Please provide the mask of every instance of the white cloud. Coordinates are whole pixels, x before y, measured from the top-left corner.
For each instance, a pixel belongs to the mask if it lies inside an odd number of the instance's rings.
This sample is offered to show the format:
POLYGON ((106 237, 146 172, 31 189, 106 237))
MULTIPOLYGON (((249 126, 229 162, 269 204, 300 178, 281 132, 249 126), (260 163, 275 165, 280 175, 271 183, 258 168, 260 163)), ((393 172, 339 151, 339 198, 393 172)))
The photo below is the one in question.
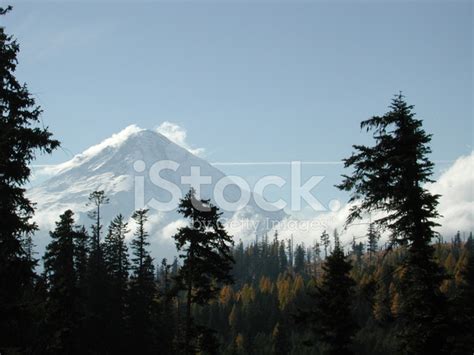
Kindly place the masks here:
POLYGON ((166 121, 156 128, 157 132, 163 135, 176 144, 184 148, 193 154, 202 157, 205 151, 204 148, 191 148, 187 141, 187 134, 186 130, 182 127, 176 124, 171 122, 166 121))
POLYGON ((162 235, 165 240, 167 240, 171 241, 172 236, 174 236, 177 232, 179 228, 185 227, 188 223, 186 220, 182 219, 178 219, 166 225, 162 230, 162 235))
POLYGON ((458 230, 466 232, 471 232, 474 228, 474 150, 468 155, 462 156, 455 161, 453 165, 442 174, 437 181, 429 185, 428 188, 432 193, 440 194, 439 205, 438 211, 442 216, 438 221, 441 225, 438 229, 440 233, 444 235, 445 239, 449 238, 455 234, 458 230))

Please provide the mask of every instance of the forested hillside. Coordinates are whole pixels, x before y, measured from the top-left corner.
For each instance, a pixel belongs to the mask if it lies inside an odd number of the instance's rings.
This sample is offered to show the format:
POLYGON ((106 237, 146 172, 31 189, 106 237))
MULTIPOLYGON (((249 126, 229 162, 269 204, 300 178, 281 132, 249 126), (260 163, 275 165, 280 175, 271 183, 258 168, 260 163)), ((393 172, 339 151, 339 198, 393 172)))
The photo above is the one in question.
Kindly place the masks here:
MULTIPOLYGON (((315 287, 322 284, 324 277, 324 256, 318 243, 312 247, 297 244, 291 253, 291 242, 275 236, 268 241, 265 237, 261 242, 245 246, 238 244, 234 251, 236 263, 233 273, 236 281, 235 285, 223 287, 218 299, 197 313, 197 320, 217 330, 222 343, 221 352, 231 354, 320 354, 328 350, 323 343, 318 341, 319 337, 310 331, 310 327, 299 321, 300 311, 312 307, 315 287)), ((397 336, 400 324, 397 318, 398 309, 403 301, 400 297, 399 284, 404 272, 403 264, 407 253, 405 248, 368 252, 367 239, 346 249, 346 257, 352 267, 349 274, 355 283, 351 301, 351 313, 345 315, 347 321, 353 318, 357 328, 351 348, 356 354, 400 354, 397 336)), ((448 300, 452 322, 446 330, 445 337, 462 353, 472 346, 472 331, 461 324, 472 308, 471 304, 474 252, 472 234, 465 240, 458 234, 449 242, 440 242, 434 245, 436 262, 446 270, 447 277, 440 289, 448 300)))

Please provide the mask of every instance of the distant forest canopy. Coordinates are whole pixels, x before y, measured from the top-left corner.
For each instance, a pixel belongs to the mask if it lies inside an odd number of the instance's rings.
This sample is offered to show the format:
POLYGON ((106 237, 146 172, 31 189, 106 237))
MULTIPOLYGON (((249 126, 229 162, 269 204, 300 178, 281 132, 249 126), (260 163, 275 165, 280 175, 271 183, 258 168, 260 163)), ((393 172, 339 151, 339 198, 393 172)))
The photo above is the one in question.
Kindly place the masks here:
MULTIPOLYGON (((248 245, 235 244, 221 222, 219 208, 208 201, 198 199, 193 189, 180 201, 178 212, 189 222, 173 235, 179 257, 170 264, 166 259, 157 264, 149 252, 148 209, 135 210, 133 231, 121 213, 105 225, 101 213, 110 201, 103 191, 91 191, 89 197, 91 228, 76 225, 74 211, 67 210, 59 216, 42 260, 45 270, 39 274, 34 269, 39 263, 34 251, 34 203, 25 197, 25 185, 31 174, 29 167, 38 152, 49 154, 61 145, 40 122, 41 111, 25 84, 18 83, 15 74, 19 44, 0 26, 0 354, 335 354, 471 354, 474 349, 474 241, 471 233, 465 238, 458 232, 448 244, 436 238, 438 197, 423 188, 431 179, 433 164, 429 159, 431 138, 401 94, 395 96, 386 114, 363 121, 360 127, 372 135, 374 146, 354 146, 354 153, 343 161, 352 174, 343 176, 339 189, 349 192, 354 205, 347 220, 349 224, 369 212, 382 211, 384 216, 370 223, 366 241, 355 240, 348 250, 341 246, 339 232, 323 233, 313 246, 295 245, 274 235, 248 245), (380 231, 389 233, 390 242, 385 249, 379 247, 380 231), (130 243, 125 240, 127 233, 134 233, 130 243)), ((11 10, 0 8, 0 17, 11 10)))

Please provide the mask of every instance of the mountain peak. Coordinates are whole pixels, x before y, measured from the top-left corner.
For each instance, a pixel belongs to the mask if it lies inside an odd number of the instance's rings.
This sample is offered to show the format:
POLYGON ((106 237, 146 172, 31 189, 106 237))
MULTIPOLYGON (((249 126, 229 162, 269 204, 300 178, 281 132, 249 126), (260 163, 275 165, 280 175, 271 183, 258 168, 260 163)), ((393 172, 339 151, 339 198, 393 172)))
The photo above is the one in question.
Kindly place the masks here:
POLYGON ((171 158, 178 157, 188 154, 193 154, 185 148, 173 142, 163 135, 155 130, 145 129, 133 124, 128 126, 99 143, 88 148, 67 161, 54 167, 54 174, 62 173, 98 159, 102 156, 106 156, 109 158, 118 152, 122 151, 122 154, 126 152, 133 153, 135 159, 149 160, 151 154, 155 158, 164 159, 168 157, 156 153, 161 152, 170 152, 171 158))
MULTIPOLYGON (((28 197, 38 205, 35 220, 43 232, 43 237, 47 237, 46 231, 54 227, 54 222, 58 215, 66 209, 72 209, 76 214, 76 222, 84 224, 90 223, 86 215, 89 209, 87 205, 89 193, 96 190, 103 190, 110 199, 110 205, 104 208, 102 215, 105 221, 111 220, 117 212, 127 217, 131 216, 138 204, 150 206, 150 234, 155 234, 158 241, 167 242, 170 248, 168 230, 181 218, 175 210, 163 210, 157 202, 166 203, 170 200, 170 190, 159 184, 156 170, 151 171, 157 162, 174 161, 176 168, 159 170, 159 177, 178 188, 182 196, 190 189, 190 182, 183 182, 182 177, 191 177, 193 167, 198 167, 202 176, 210 177, 211 183, 201 186, 201 197, 211 199, 215 204, 214 193, 218 182, 225 177, 224 173, 188 150, 183 136, 170 135, 171 140, 157 130, 144 129, 134 125, 130 125, 119 132, 75 156, 70 160, 54 168, 54 176, 28 191, 28 197), (138 171, 135 168, 138 161, 146 169, 138 171)), ((247 205, 238 211, 223 211, 226 218, 241 219, 252 219, 259 230, 267 225, 263 220, 281 220, 284 216, 284 211, 268 212, 258 207, 252 197, 247 205)), ((222 193, 228 201, 237 201, 241 192, 237 186, 229 185, 222 193)), ((249 233, 257 233, 252 227, 249 233)), ((249 225, 242 222, 242 226, 249 225)))

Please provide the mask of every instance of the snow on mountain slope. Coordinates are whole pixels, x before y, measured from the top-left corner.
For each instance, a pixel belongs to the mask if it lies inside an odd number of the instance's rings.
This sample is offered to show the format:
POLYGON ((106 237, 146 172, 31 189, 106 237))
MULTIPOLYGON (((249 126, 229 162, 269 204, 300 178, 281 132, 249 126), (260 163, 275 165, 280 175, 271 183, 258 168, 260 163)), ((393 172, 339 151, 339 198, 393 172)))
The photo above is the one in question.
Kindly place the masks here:
MULTIPOLYGON (((190 175, 192 167, 199 167, 201 176, 209 176, 213 183, 201 186, 201 197, 210 199, 215 202, 213 192, 215 184, 226 175, 205 161, 155 131, 147 130, 133 125, 79 154, 70 160, 53 168, 54 176, 28 191, 28 197, 37 204, 35 218, 40 228, 35 240, 41 252, 48 241, 47 232, 52 229, 59 215, 67 209, 74 210, 78 224, 92 224, 87 215, 87 197, 93 190, 104 190, 111 202, 103 208, 103 222, 105 226, 118 212, 129 218, 136 207, 138 186, 143 181, 144 193, 138 195, 146 203, 153 199, 164 202, 170 201, 171 196, 170 192, 158 186, 155 180, 150 177, 149 170, 156 162, 171 161, 178 163, 176 171, 168 169, 160 171, 160 177, 176 185, 183 196, 189 189, 190 185, 181 183, 181 177, 190 175)), ((223 217, 229 220, 229 229, 238 238, 254 238, 256 230, 261 233, 268 221, 280 221, 284 216, 284 211, 268 212, 258 207, 252 198, 245 207, 235 212, 224 211, 223 217)), ((174 255, 174 245, 170 237, 184 222, 175 211, 162 211, 151 208, 149 224, 153 254, 158 257, 174 255)), ((240 196, 240 189, 231 184, 222 192, 227 201, 236 201, 240 196)))

